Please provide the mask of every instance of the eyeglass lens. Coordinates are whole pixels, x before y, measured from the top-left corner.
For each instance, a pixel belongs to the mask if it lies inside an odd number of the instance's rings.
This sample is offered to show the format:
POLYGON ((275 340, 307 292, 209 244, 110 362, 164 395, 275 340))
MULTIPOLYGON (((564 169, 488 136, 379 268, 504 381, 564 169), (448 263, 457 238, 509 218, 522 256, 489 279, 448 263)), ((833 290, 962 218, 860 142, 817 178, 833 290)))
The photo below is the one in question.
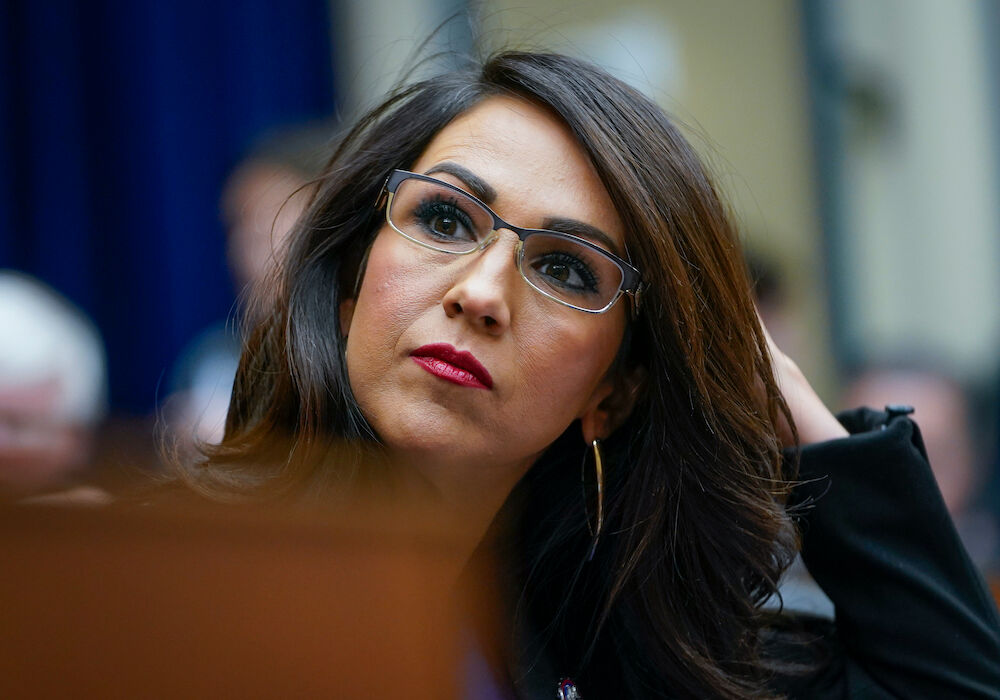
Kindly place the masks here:
MULTIPOLYGON (((531 286, 546 295, 583 310, 598 311, 607 307, 618 296, 624 274, 617 263, 597 250, 568 237, 555 233, 533 232, 524 239, 518 265, 520 273, 531 286)), ((471 198, 443 185, 410 177, 399 184, 389 206, 388 219, 394 228, 408 238, 428 248, 451 253, 467 253, 477 249, 492 233, 494 216, 471 198)))

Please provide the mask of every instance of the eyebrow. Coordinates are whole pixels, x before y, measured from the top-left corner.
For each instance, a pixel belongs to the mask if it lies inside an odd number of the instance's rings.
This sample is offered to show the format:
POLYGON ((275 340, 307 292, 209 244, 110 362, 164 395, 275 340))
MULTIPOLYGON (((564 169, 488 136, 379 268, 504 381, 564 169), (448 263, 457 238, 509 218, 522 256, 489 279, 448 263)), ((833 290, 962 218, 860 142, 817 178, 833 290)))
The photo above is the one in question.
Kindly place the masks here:
POLYGON ((575 219, 559 217, 545 219, 543 223, 543 228, 588 239, 601 245, 620 258, 624 258, 618 246, 613 239, 601 230, 589 224, 575 219))
MULTIPOLYGON (((613 239, 597 227, 575 219, 564 217, 549 217, 543 223, 542 228, 572 235, 587 239, 604 247, 620 258, 625 259, 618 246, 613 239)), ((454 176, 459 179, 471 190, 473 194, 485 203, 492 204, 497 197, 496 190, 476 174, 463 166, 451 161, 445 161, 431 167, 423 174, 430 175, 438 173, 446 173, 454 176)))
POLYGON ((492 204, 497 196, 495 189, 470 170, 456 163, 449 161, 445 161, 432 167, 423 174, 430 175, 437 173, 446 173, 452 175, 461 180, 472 192, 478 198, 488 204, 492 204))

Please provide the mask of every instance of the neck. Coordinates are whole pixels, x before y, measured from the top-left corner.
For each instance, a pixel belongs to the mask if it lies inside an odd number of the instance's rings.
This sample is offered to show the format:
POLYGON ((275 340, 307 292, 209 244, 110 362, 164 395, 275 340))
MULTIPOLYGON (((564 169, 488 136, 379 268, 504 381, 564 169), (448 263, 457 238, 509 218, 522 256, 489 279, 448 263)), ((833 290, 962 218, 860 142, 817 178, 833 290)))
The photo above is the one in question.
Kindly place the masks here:
POLYGON ((535 460, 536 456, 511 464, 493 464, 484 459, 471 466, 466 460, 453 463, 438 457, 387 452, 389 471, 398 482, 402 496, 454 522, 459 533, 466 561, 483 540, 491 524, 518 481, 535 460))

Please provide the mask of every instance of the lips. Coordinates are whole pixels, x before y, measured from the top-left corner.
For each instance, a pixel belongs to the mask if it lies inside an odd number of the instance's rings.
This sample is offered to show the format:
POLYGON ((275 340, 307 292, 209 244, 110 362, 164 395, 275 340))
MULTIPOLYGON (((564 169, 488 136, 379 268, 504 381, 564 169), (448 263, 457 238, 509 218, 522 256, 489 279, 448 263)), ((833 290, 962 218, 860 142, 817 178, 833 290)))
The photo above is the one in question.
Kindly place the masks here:
POLYGON ((410 353, 413 360, 428 372, 445 380, 463 386, 475 388, 491 389, 494 381, 486 369, 470 352, 460 351, 446 343, 435 343, 419 347, 410 353))

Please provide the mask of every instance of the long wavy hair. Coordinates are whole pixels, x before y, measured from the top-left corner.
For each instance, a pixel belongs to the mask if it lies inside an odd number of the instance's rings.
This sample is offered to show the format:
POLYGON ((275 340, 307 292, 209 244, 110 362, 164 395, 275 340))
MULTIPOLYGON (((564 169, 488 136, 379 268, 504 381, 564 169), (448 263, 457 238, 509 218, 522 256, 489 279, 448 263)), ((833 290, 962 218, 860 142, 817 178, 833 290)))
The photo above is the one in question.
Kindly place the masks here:
POLYGON ((256 325, 247 332, 222 441, 182 475, 199 492, 217 499, 320 497, 362 478, 378 459, 378 441, 352 395, 338 321, 340 302, 353 296, 365 252, 383 222, 374 205, 387 174, 414 163, 434 136, 452 120, 491 95, 514 95, 544 105, 563 120, 593 163, 625 226, 629 251, 645 282, 641 311, 630 324, 614 371, 641 375, 631 413, 603 444, 606 466, 604 534, 592 561, 584 564, 590 539, 579 479, 584 447, 578 423, 571 425, 519 483, 504 509, 506 553, 515 618, 531 632, 519 663, 529 665, 539 656, 577 680, 585 696, 768 697, 769 662, 760 645, 768 620, 759 605, 776 591, 779 577, 796 549, 796 535, 783 506, 793 470, 782 461, 777 430, 779 417, 791 420, 773 379, 765 337, 754 308, 731 216, 697 155, 663 111, 637 91, 587 62, 552 54, 504 52, 470 69, 452 72, 399 89, 361 119, 339 142, 306 212, 295 227, 287 255, 268 283, 256 325))

